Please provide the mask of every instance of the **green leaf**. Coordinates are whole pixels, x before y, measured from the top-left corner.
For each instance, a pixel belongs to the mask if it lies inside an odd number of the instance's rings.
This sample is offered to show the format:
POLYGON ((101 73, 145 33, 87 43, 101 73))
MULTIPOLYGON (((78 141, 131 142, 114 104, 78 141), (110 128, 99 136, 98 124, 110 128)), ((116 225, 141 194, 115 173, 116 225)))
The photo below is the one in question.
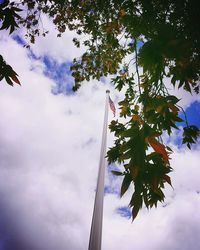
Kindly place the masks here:
POLYGON ((142 195, 135 191, 133 194, 132 198, 130 202, 130 206, 133 207, 132 210, 132 220, 133 222, 136 217, 138 213, 142 206, 143 201, 142 196, 142 195))
POLYGON ((111 171, 113 175, 120 176, 125 175, 123 173, 118 171, 113 170, 111 171))
POLYGON ((129 130, 125 130, 121 135, 123 137, 128 137, 126 138, 131 137, 134 135, 134 131, 131 129, 127 129, 129 130))
POLYGON ((132 181, 132 179, 130 175, 130 174, 127 173, 124 178, 122 183, 121 188, 120 196, 122 197, 128 189, 132 181))
POLYGON ((167 101, 169 100, 174 104, 178 103, 181 99, 179 99, 175 96, 171 95, 169 95, 165 97, 167 101))
POLYGON ((179 122, 183 122, 183 119, 177 116, 175 116, 174 119, 174 121, 179 122))
POLYGON ((168 146, 166 146, 166 149, 171 152, 173 152, 173 150, 168 146))
POLYGON ((119 143, 116 143, 116 145, 108 150, 107 154, 108 162, 110 163, 118 161, 120 157, 120 147, 119 143))

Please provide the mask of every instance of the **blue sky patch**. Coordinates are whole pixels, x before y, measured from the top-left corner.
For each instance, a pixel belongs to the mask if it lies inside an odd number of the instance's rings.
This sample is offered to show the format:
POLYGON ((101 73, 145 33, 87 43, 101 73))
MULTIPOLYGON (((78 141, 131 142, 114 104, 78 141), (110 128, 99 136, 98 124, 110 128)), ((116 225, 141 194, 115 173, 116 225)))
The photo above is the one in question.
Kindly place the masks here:
MULTIPOLYGON (((200 102, 196 101, 194 102, 187 108, 185 112, 186 112, 186 114, 189 125, 194 125, 198 127, 200 127, 200 102)), ((183 120, 184 119, 184 115, 182 112, 180 116, 183 120)), ((183 126, 186 124, 182 123, 180 123, 178 124, 183 126)))
POLYGON ((75 93, 72 90, 72 88, 74 84, 74 80, 71 75, 70 69, 71 63, 68 62, 59 64, 58 62, 51 58, 46 56, 43 57, 43 62, 45 65, 45 69, 44 74, 48 77, 52 79, 56 82, 56 85, 53 87, 52 92, 54 94, 58 94, 62 93, 67 95, 75 93))
MULTIPOLYGON (((184 113, 184 112, 180 112, 180 118, 181 118, 185 121, 176 123, 177 127, 181 128, 182 127, 186 127, 185 119, 185 115, 186 113, 186 115, 188 122, 189 126, 192 125, 194 125, 200 128, 200 102, 196 101, 192 103, 185 111, 185 114, 184 113)), ((173 141, 178 147, 179 148, 183 147, 182 142, 182 131, 181 134, 179 130, 174 130, 175 136, 176 137, 174 141, 173 141)), ((191 145, 191 148, 195 149, 199 143, 199 139, 196 144, 191 145)), ((170 141, 170 137, 168 141, 169 143, 170 141)), ((184 146, 185 148, 185 145, 184 146)))
POLYGON ((18 35, 13 35, 12 38, 19 44, 23 46, 26 45, 26 44, 25 40, 18 35))
POLYGON ((0 0, 0 4, 4 3, 6 1, 4 0, 0 0))
POLYGON ((131 218, 131 211, 129 207, 120 207, 116 209, 116 212, 121 215, 121 216, 126 218, 129 219, 131 218))
MULTIPOLYGON (((52 89, 52 93, 56 95, 62 93, 66 95, 74 94, 75 93, 71 90, 74 84, 74 80, 71 74, 70 70, 71 62, 62 63, 58 63, 57 61, 52 58, 47 56, 41 57, 37 57, 30 48, 28 51, 28 55, 30 59, 35 60, 40 60, 44 63, 45 67, 44 74, 49 78, 54 80, 56 84, 54 85, 52 89)), ((13 38, 18 44, 22 46, 26 45, 26 44, 25 40, 18 35, 14 35, 13 38)))
POLYGON ((107 194, 114 194, 119 195, 119 192, 120 188, 118 184, 117 186, 116 180, 117 182, 120 178, 121 180, 121 176, 116 176, 111 172, 112 170, 121 171, 117 166, 117 165, 113 163, 109 165, 107 169, 108 177, 108 182, 105 186, 104 189, 104 193, 107 194))
POLYGON ((105 185, 104 190, 104 194, 114 194, 118 195, 119 194, 119 190, 117 190, 117 189, 112 187, 112 185, 105 185))

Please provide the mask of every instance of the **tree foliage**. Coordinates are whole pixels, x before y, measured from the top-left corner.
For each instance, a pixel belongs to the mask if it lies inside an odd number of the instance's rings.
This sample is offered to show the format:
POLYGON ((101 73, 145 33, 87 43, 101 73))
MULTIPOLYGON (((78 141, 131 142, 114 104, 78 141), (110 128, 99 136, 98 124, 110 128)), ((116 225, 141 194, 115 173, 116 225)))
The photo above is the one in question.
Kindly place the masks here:
MULTIPOLYGON (((25 0, 18 4, 10 3, 6 1, 0 12, 0 19, 2 23, 1 29, 10 29, 10 33, 20 25, 27 29, 27 37, 31 43, 35 43, 35 37, 41 34, 46 35, 46 31, 40 31, 39 23, 41 13, 48 15, 57 28, 59 38, 66 29, 77 31, 77 35, 73 40, 76 47, 86 46, 87 50, 80 58, 75 58, 71 67, 72 74, 75 80, 74 91, 79 88, 84 80, 88 81, 92 79, 100 80, 101 77, 111 75, 113 84, 118 91, 125 91, 124 99, 119 102, 121 120, 113 120, 109 126, 116 138, 113 147, 108 150, 107 155, 109 162, 118 162, 125 169, 121 172, 114 171, 113 174, 122 175, 123 179, 121 189, 121 197, 132 184, 135 189, 129 203, 132 210, 132 219, 136 217, 143 204, 148 208, 156 206, 158 202, 163 202, 165 197, 163 191, 166 184, 172 185, 169 174, 172 170, 170 163, 170 155, 172 151, 162 140, 162 136, 166 133, 170 136, 174 128, 178 130, 177 123, 183 121, 179 116, 182 109, 176 96, 170 94, 165 81, 170 82, 171 86, 181 88, 190 93, 199 94, 200 58, 200 30, 199 23, 200 9, 198 0, 115 0, 93 1, 89 0, 51 1, 43 1, 25 0), (18 14, 21 10, 27 14, 22 17, 18 14)), ((195 143, 199 135, 199 129, 195 126, 188 123, 185 117, 185 126, 183 130, 183 143, 190 148, 192 143, 195 143)), ((15 73, 9 73, 7 77, 1 73, 6 79, 9 84, 9 78, 18 83, 15 73)))

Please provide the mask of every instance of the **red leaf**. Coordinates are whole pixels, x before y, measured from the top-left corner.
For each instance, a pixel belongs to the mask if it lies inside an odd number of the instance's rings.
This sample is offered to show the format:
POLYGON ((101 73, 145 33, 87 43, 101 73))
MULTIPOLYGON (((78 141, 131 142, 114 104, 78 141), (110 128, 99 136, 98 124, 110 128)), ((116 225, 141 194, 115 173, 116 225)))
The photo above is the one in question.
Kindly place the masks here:
POLYGON ((18 84, 21 85, 20 81, 17 79, 19 78, 17 78, 15 73, 14 73, 10 76, 13 81, 18 84))
POLYGON ((167 162, 169 161, 169 159, 167 151, 165 150, 165 146, 159 142, 153 137, 148 137, 147 139, 149 143, 151 146, 155 151, 156 152, 162 155, 163 159, 167 162))
POLYGON ((164 175, 163 178, 170 186, 172 186, 171 179, 168 175, 164 175))

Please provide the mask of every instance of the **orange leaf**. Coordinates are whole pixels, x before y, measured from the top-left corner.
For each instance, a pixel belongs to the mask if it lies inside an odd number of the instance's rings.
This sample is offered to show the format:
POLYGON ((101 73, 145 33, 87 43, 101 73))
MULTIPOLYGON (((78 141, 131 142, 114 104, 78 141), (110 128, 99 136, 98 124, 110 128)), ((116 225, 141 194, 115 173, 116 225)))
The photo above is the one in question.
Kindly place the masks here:
POLYGON ((156 99, 161 99, 161 97, 162 96, 158 95, 157 94, 156 99))
POLYGON ((167 163, 169 159, 167 151, 165 150, 165 146, 159 142, 153 137, 149 137, 147 138, 149 143, 151 146, 155 151, 156 152, 162 155, 163 158, 167 163))
POLYGON ((126 11, 123 9, 121 9, 119 13, 120 16, 122 17, 126 15, 126 11))
POLYGON ((161 112, 163 108, 162 106, 158 106, 156 109, 157 112, 160 113, 161 113, 161 112))
POLYGON ((132 120, 135 121, 136 121, 140 122, 141 120, 140 116, 136 114, 132 116, 132 120))
POLYGON ((18 84, 21 85, 20 81, 18 79, 14 73, 12 73, 14 74, 10 76, 13 81, 18 84))

